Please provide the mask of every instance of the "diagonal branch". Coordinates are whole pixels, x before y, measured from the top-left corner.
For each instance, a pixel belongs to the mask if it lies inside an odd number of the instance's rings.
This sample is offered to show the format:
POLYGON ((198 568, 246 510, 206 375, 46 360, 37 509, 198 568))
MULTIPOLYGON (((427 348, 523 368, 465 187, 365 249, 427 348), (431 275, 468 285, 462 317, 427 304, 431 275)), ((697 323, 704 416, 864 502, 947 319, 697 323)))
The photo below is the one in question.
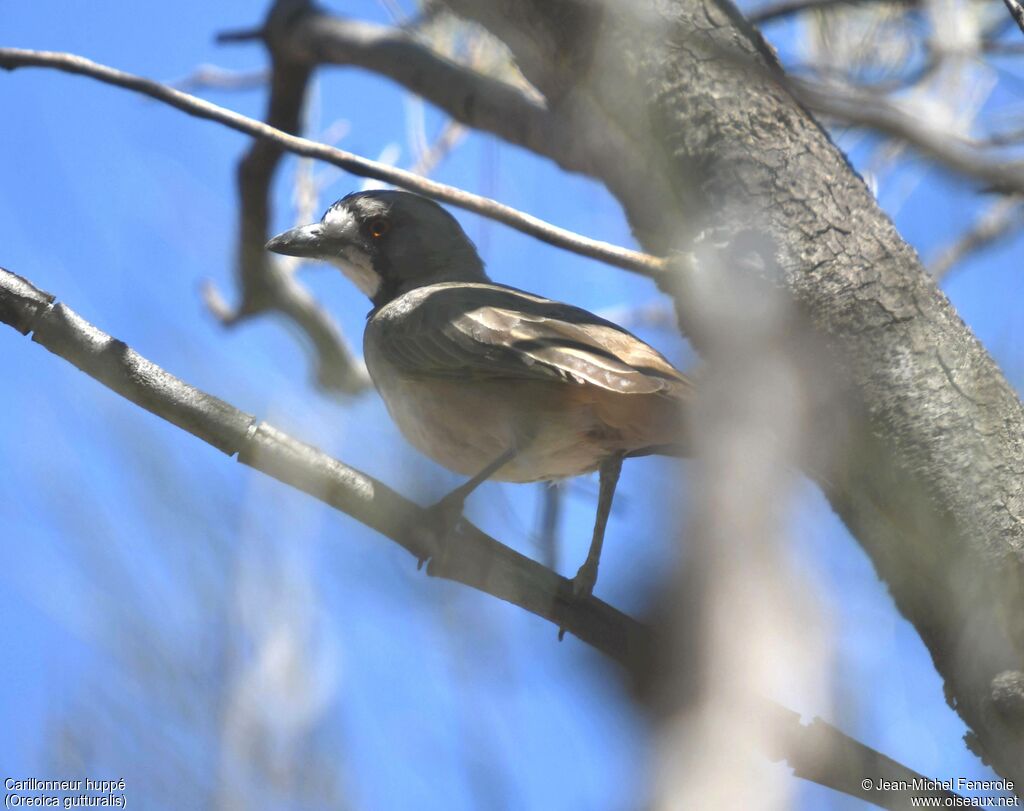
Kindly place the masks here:
POLYGON ((665 269, 664 259, 585 237, 488 198, 323 144, 287 133, 264 123, 174 89, 164 84, 105 66, 73 54, 0 47, 0 68, 11 70, 23 67, 45 67, 85 76, 148 96, 197 117, 215 121, 244 134, 271 141, 286 151, 327 162, 353 174, 382 181, 461 208, 502 223, 551 245, 656 279, 665 269))
MULTIPOLYGON (((218 399, 183 382, 92 325, 64 305, 20 277, 0 268, 0 320, 66 360, 120 395, 244 463, 317 498, 394 540, 419 560, 429 557, 429 549, 413 529, 424 524, 424 511, 382 483, 218 399)), ((639 623, 597 599, 574 600, 571 582, 496 541, 464 522, 458 535, 452 539, 451 553, 430 563, 427 573, 469 585, 515 604, 566 629, 608 657, 626 664, 644 659, 649 643, 646 630, 639 623)))
MULTIPOLYGON (((81 318, 78 314, 19 276, 0 268, 0 320, 73 365, 120 395, 243 463, 318 499, 393 540, 420 560, 431 552, 411 529, 423 523, 425 511, 381 482, 209 394, 188 385, 81 318)), ((461 583, 518 606, 567 631, 639 675, 655 661, 659 647, 649 628, 597 598, 575 599, 570 581, 493 539, 465 521, 457 534, 448 540, 445 556, 430 560, 428 574, 461 583)), ((786 760, 798 776, 888 809, 913 808, 910 791, 871 788, 884 781, 909 785, 916 780, 930 783, 923 776, 855 740, 819 719, 803 725, 797 712, 760 698, 778 729, 778 749, 768 756, 786 760)), ((935 787, 912 796, 937 798, 948 805, 962 798, 935 787)))
POLYGON ((1024 6, 1017 0, 1003 0, 1004 4, 1021 31, 1024 32, 1024 6))
POLYGON ((929 271, 936 280, 943 280, 966 258, 1017 233, 1024 224, 1024 213, 1019 197, 1002 197, 980 216, 973 225, 953 242, 945 247, 931 264, 929 271))
POLYGON ((956 173, 1007 193, 1024 194, 1024 163, 988 155, 979 147, 984 145, 934 127, 925 119, 914 116, 892 104, 865 93, 825 86, 797 79, 790 79, 789 88, 799 100, 815 111, 854 126, 869 128, 906 142, 924 155, 956 173))

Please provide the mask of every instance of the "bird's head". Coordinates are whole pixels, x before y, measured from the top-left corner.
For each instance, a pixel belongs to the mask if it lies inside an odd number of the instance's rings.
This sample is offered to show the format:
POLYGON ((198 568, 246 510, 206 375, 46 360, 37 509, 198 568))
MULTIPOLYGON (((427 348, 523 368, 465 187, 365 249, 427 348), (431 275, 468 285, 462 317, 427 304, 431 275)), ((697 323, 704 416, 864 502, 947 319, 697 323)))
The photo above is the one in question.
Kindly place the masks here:
POLYGON ((486 280, 483 265, 474 246, 454 217, 433 201, 411 193, 399 191, 375 190, 349 194, 329 207, 320 222, 291 229, 272 238, 266 245, 267 249, 282 254, 329 262, 338 266, 377 307, 414 288, 441 282, 486 280))

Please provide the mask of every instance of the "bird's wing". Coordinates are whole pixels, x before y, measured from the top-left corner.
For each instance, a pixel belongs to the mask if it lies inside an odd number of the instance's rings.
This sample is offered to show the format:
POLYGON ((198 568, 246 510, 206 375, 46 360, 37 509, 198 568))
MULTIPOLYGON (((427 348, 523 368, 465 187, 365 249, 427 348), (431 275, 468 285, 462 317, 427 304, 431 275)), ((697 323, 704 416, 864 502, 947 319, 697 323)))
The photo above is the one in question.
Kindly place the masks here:
POLYGON ((684 397, 691 385, 660 353, 622 328, 583 309, 529 294, 512 288, 489 284, 448 283, 419 288, 395 300, 373 315, 367 331, 380 331, 374 344, 390 364, 413 376, 489 379, 560 380, 580 384, 589 384, 623 394, 662 394, 671 397, 684 397))

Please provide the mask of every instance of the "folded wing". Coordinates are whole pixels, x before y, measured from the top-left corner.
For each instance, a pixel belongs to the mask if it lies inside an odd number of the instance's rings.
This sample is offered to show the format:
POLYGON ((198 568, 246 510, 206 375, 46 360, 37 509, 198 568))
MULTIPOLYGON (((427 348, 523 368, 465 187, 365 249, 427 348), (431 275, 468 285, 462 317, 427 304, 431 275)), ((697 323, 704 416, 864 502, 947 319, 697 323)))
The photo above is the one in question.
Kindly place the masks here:
POLYGON ((407 374, 428 377, 473 377, 484 379, 561 380, 581 385, 587 384, 622 394, 657 394, 680 400, 690 392, 690 382, 658 352, 624 329, 585 310, 496 284, 436 284, 417 289, 391 302, 373 316, 367 330, 384 332, 375 343, 390 364, 407 374))

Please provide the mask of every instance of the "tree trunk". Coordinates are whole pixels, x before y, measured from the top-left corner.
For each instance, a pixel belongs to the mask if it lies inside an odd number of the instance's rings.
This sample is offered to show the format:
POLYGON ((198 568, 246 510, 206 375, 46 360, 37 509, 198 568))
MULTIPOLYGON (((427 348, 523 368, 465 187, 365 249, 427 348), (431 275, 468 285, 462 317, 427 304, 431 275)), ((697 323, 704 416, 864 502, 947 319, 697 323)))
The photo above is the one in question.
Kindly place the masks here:
MULTIPOLYGON (((1024 786, 1024 590, 1022 584, 1024 417, 1019 399, 841 153, 817 123, 788 93, 769 47, 726 0, 447 0, 456 13, 482 23, 510 46, 527 78, 544 94, 553 113, 570 123, 587 168, 619 198, 641 243, 654 254, 703 245, 737 245, 752 227, 771 238, 787 289, 840 364, 855 396, 854 440, 827 471, 815 471, 833 506, 872 559, 904 615, 916 626, 946 684, 946 696, 972 730, 967 743, 1002 775, 1024 786)), ((671 285, 685 327, 687 319, 686 285, 671 285)))

